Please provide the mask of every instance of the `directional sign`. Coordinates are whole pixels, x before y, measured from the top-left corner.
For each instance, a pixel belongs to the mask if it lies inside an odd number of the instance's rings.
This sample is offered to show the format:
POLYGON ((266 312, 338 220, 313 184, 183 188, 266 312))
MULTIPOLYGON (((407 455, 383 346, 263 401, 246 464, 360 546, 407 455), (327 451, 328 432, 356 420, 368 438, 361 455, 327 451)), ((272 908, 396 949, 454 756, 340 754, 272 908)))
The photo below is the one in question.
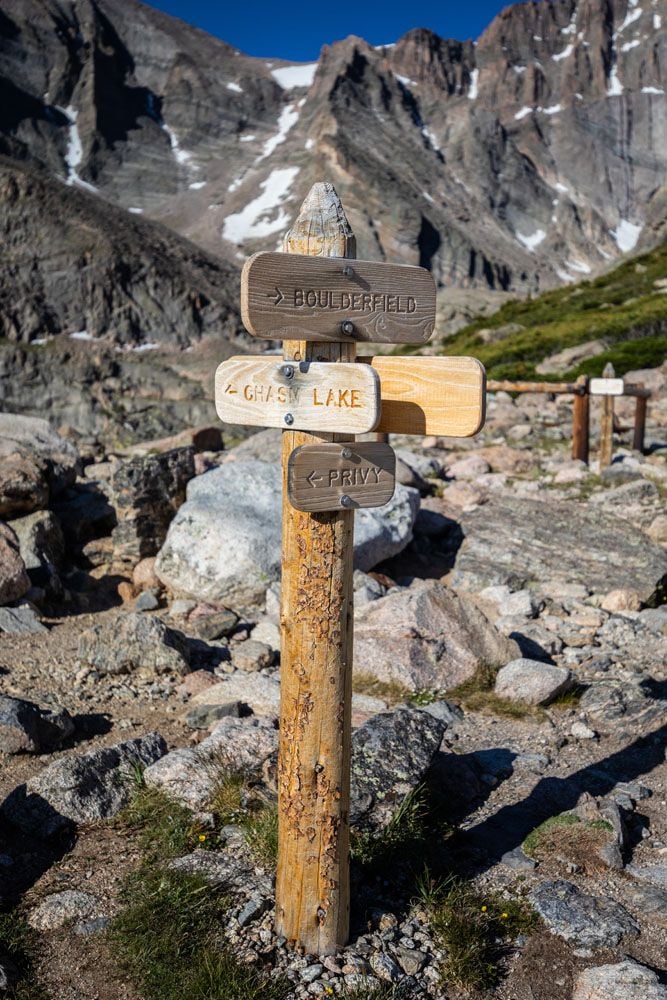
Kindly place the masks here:
POLYGON ((591 378, 589 382, 589 393, 592 395, 624 395, 624 380, 621 378, 591 378))
POLYGON ((291 453, 288 465, 288 496, 293 506, 302 511, 319 512, 384 506, 393 497, 395 486, 395 455, 390 445, 374 442, 339 444, 318 444, 299 447, 291 453))
POLYGON ((227 423, 358 435, 373 430, 380 416, 380 396, 379 377, 370 366, 342 363, 286 362, 274 357, 232 357, 217 368, 215 379, 215 398, 217 413, 227 423))
POLYGON ((258 337, 280 340, 343 341, 382 343, 425 343, 433 333, 435 318, 435 285, 431 273, 420 267, 337 258, 307 257, 301 255, 269 252, 256 254, 247 260, 243 270, 241 288, 241 309, 243 321, 248 331, 258 337))
POLYGON ((377 356, 370 358, 359 358, 374 369, 380 377, 382 405, 381 420, 375 429, 380 432, 458 437, 474 436, 482 427, 485 419, 485 370, 478 360, 468 357, 402 357, 377 356))

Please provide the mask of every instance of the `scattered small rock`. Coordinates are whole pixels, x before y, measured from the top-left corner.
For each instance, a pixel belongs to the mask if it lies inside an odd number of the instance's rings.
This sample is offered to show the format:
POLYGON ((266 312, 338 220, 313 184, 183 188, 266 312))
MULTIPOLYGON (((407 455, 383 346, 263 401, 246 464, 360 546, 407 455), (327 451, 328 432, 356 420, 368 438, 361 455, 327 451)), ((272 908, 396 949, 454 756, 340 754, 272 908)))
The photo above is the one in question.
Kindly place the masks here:
POLYGON ((88 892, 77 890, 66 890, 47 897, 28 915, 28 924, 36 930, 53 930, 80 920, 89 919, 95 919, 106 916, 101 903, 97 896, 88 892))
POLYGON ((127 613, 111 621, 95 626, 80 635, 78 653, 83 663, 103 674, 122 674, 140 670, 161 674, 168 672, 187 674, 189 663, 189 655, 186 643, 182 635, 164 625, 158 617, 137 613, 127 613))
POLYGON ((555 666, 527 658, 521 658, 510 661, 498 672, 495 683, 495 692, 499 697, 535 706, 549 704, 569 687, 572 681, 572 675, 567 668, 555 666))

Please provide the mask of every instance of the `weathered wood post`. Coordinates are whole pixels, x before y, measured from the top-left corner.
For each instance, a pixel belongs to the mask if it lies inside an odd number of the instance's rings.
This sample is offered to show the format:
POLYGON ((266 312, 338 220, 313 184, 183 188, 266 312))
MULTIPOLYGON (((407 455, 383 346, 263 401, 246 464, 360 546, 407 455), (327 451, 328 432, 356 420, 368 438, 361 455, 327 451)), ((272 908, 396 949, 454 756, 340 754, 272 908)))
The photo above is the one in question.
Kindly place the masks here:
MULTIPOLYGON (((613 448, 614 404, 614 396, 606 393, 603 397, 602 413, 600 425, 600 443, 599 452, 600 470, 610 465, 612 460, 613 448)), ((615 372, 612 364, 609 362, 604 366, 603 379, 615 379, 615 372)))
MULTIPOLYGON (((331 954, 347 942, 349 934, 349 825, 353 585, 353 511, 313 514, 296 510, 289 501, 284 479, 283 498, 281 629, 281 728, 278 766, 279 840, 276 887, 276 924, 278 933, 315 955, 331 954)), ((355 239, 332 184, 314 184, 292 229, 285 236, 283 248, 288 253, 323 257, 355 258, 355 239)), ((284 360, 355 362, 355 342, 284 341, 284 360)), ((343 435, 283 431, 283 471, 285 477, 290 454, 300 445, 343 440, 343 435)))
MULTIPOLYGON (((633 448, 642 453, 644 449, 645 428, 647 408, 647 397, 643 394, 636 396, 633 442, 633 448)), ((639 383, 637 388, 644 389, 644 383, 639 383)))
POLYGON ((574 396, 572 443, 572 458, 588 463, 589 457, 590 398, 588 390, 588 376, 582 375, 577 380, 577 385, 582 387, 574 396))

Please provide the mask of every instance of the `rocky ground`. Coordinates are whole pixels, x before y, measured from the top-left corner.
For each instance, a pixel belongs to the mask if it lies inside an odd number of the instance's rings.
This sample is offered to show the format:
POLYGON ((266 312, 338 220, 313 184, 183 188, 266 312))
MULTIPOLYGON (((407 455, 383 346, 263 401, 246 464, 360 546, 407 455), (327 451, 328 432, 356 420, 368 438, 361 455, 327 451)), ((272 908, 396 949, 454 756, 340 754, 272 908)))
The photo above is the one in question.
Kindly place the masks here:
POLYGON ((275 815, 275 764, 280 666, 278 617, 280 520, 279 434, 265 431, 230 449, 217 428, 205 428, 122 452, 80 456, 70 442, 37 419, 0 414, 0 990, 53 1000, 126 1000, 183 995, 222 997, 454 997, 483 995, 504 1000, 657 1000, 667 997, 667 770, 665 756, 667 513, 667 368, 625 376, 653 387, 644 456, 630 450, 633 400, 618 400, 614 463, 605 470, 570 460, 571 401, 534 394, 490 396, 486 430, 474 441, 394 439, 401 485, 388 508, 356 514, 356 600, 352 816, 354 829, 352 938, 347 950, 328 958, 291 953, 274 933, 271 817, 275 815), (217 920, 221 948, 264 981, 254 991, 159 992, 118 949, 119 933, 128 933, 128 876, 153 863, 166 830, 171 831, 160 861, 171 876, 204 880, 209 898, 226 900, 217 920), (3 927, 26 920, 32 969, 3 927), (487 963, 482 971, 463 953, 462 936, 487 963), (186 817, 183 838, 176 838, 177 817, 186 817))

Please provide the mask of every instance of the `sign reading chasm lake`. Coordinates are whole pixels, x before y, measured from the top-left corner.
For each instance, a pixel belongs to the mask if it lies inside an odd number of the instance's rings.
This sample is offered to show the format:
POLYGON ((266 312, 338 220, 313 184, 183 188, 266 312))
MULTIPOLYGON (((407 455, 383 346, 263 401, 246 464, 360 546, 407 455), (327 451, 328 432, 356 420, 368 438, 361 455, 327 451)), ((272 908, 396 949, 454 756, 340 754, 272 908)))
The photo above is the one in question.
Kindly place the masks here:
POLYGON ((434 330, 436 298, 433 277, 425 268, 342 258, 309 257, 293 254, 265 252, 250 257, 244 266, 241 285, 241 314, 246 329, 256 337, 281 340, 337 341, 420 344, 428 341, 434 330))
POLYGON ((302 511, 320 512, 360 508, 381 507, 391 500, 395 487, 395 454, 389 445, 377 442, 345 442, 338 444, 317 444, 298 447, 290 454, 288 466, 288 496, 293 506, 302 511))
POLYGON ((233 357, 219 365, 215 378, 215 400, 218 416, 227 423, 297 430, 362 434, 373 430, 380 418, 380 388, 378 375, 370 366, 341 363, 299 362, 282 361, 278 358, 233 357))

